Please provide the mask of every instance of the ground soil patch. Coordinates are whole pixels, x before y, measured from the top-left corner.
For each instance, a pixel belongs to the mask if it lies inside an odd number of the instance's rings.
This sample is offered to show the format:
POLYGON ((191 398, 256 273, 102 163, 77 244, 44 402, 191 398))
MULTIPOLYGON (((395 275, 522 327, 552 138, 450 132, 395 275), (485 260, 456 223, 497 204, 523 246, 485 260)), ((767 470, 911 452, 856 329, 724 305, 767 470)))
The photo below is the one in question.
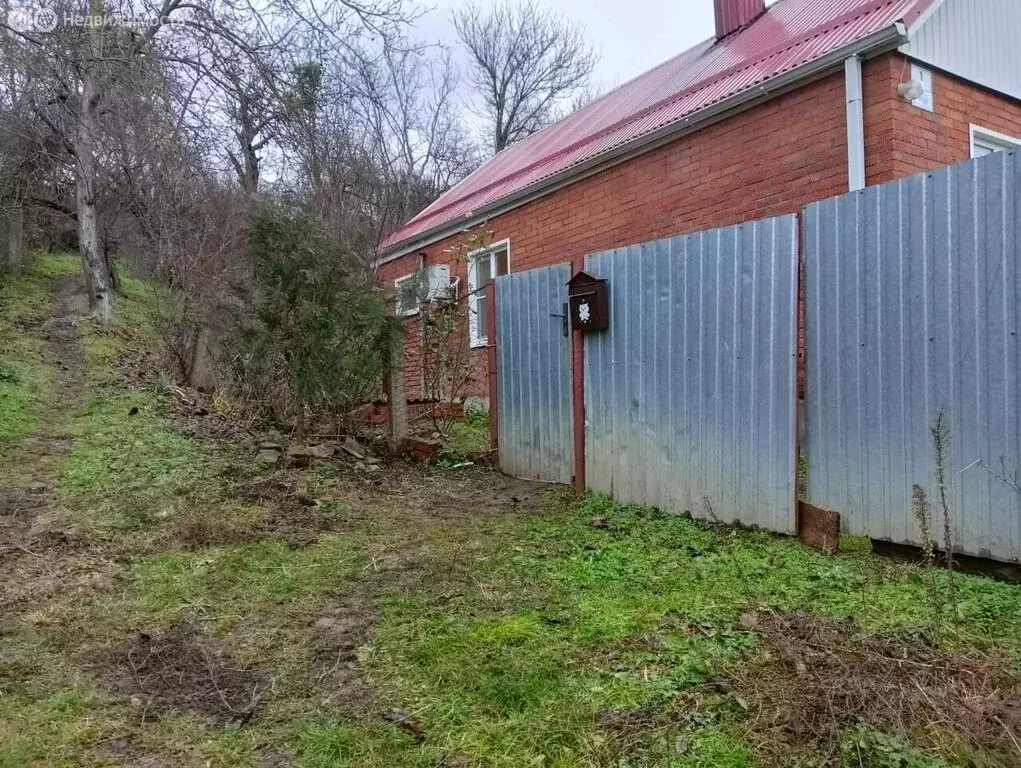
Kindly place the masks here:
POLYGON ((116 687, 126 694, 142 709, 142 719, 171 714, 192 713, 216 723, 246 722, 255 712, 269 683, 269 674, 263 670, 240 667, 233 662, 227 652, 202 636, 195 626, 187 622, 178 622, 162 632, 135 634, 122 656, 116 687))

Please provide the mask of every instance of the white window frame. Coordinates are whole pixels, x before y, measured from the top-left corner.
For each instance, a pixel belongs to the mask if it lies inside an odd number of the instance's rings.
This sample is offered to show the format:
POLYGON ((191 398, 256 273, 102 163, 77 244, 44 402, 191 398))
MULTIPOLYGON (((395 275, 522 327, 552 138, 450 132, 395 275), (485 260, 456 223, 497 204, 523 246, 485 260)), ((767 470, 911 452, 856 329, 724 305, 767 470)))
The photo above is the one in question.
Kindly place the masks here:
POLYGON ((488 339, 479 335, 478 300, 478 293, 492 276, 491 274, 486 276, 482 280, 476 268, 476 264, 479 257, 490 254, 501 249, 505 249, 507 254, 507 273, 511 273, 511 242, 508 238, 470 252, 467 256, 468 268, 468 299, 469 339, 471 348, 485 347, 488 343, 488 339))
POLYGON ((970 124, 970 157, 976 158, 976 147, 981 146, 994 151, 1009 151, 1013 149, 1021 149, 1021 138, 1014 137, 991 130, 975 124, 970 124))
POLYGON ((421 303, 420 298, 416 296, 414 308, 401 310, 400 303, 401 296, 400 289, 401 284, 413 279, 417 277, 419 273, 417 271, 401 277, 394 281, 395 309, 395 313, 401 317, 410 317, 419 314, 421 307, 421 303))

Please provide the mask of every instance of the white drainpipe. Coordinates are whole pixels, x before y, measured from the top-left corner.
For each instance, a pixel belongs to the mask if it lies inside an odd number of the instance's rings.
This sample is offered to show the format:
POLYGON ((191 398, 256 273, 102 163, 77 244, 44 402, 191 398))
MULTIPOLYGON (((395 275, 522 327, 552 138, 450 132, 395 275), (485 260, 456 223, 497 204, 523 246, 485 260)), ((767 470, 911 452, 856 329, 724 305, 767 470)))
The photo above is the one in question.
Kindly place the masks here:
POLYGON ((849 190, 861 190, 866 186, 865 179, 864 113, 863 105, 862 62, 858 54, 845 59, 846 106, 849 190))

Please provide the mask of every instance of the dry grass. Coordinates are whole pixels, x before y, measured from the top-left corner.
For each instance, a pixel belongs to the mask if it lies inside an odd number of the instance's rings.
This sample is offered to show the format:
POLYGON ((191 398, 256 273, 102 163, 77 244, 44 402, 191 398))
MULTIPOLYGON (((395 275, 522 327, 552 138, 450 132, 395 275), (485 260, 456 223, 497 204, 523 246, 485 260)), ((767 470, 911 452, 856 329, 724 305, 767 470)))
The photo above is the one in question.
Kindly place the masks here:
POLYGON ((839 620, 813 613, 772 614, 759 618, 756 629, 761 641, 761 655, 750 664, 740 668, 733 680, 734 692, 752 710, 746 726, 764 741, 835 745, 844 729, 863 723, 886 730, 912 733, 916 742, 939 750, 953 740, 976 747, 999 750, 1021 761, 1021 680, 1009 673, 1003 661, 994 657, 950 652, 935 647, 919 636, 894 639, 860 634, 852 620, 839 620))
POLYGON ((202 636, 197 627, 187 622, 179 622, 162 631, 150 634, 142 632, 133 636, 124 656, 124 664, 120 666, 125 675, 115 686, 131 697, 133 702, 141 709, 141 721, 157 716, 184 712, 198 715, 213 723, 246 722, 255 712, 269 683, 267 671, 236 666, 225 651, 216 648, 202 636))

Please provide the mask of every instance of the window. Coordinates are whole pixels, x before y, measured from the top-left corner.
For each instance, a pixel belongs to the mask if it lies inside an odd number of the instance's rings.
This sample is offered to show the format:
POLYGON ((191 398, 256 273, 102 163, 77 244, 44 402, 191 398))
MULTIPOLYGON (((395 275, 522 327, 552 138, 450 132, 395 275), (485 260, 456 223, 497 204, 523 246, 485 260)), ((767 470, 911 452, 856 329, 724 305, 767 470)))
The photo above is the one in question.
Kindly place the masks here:
POLYGON ((931 71, 913 63, 911 70, 911 78, 922 85, 922 94, 910 102, 916 107, 930 112, 934 111, 933 76, 931 71))
POLYGON ((419 283, 420 274, 416 272, 397 279, 394 283, 394 289, 395 311, 398 316, 409 316, 417 314, 420 310, 419 283))
POLYGON ((1021 139, 1012 137, 973 125, 971 125, 971 158, 982 157, 996 152, 1014 150, 1021 148, 1021 139))
POLYGON ((472 347, 484 346, 487 342, 489 333, 487 309, 487 299, 483 289, 489 280, 509 273, 510 249, 509 240, 505 240, 488 247, 469 254, 469 319, 470 339, 472 347))

